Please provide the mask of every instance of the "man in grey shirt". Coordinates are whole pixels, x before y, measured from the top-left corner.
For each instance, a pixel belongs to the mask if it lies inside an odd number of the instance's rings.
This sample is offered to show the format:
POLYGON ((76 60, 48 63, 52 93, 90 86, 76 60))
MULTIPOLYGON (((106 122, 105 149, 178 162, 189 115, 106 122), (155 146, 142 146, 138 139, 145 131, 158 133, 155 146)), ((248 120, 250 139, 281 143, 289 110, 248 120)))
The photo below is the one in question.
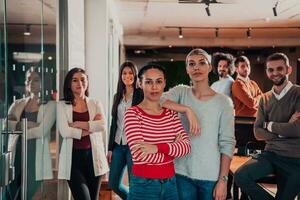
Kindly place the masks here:
POLYGON ((234 79, 230 76, 234 74, 234 68, 233 57, 231 54, 227 54, 218 52, 213 55, 212 60, 213 71, 218 74, 219 78, 219 80, 215 82, 211 85, 211 88, 215 91, 231 97, 231 87, 234 80, 234 79))
POLYGON ((275 53, 267 58, 266 67, 266 73, 268 78, 273 82, 273 86, 272 90, 264 94, 260 101, 258 112, 254 128, 255 136, 258 140, 262 140, 266 142, 265 151, 261 154, 249 161, 238 170, 235 175, 235 180, 237 184, 246 194, 250 196, 252 200, 269 199, 274 199, 269 193, 257 185, 255 181, 270 174, 275 174, 277 182, 277 191, 275 199, 289 200, 293 200, 300 191, 300 103, 300 87, 288 81, 288 76, 292 70, 286 55, 281 53, 275 53))

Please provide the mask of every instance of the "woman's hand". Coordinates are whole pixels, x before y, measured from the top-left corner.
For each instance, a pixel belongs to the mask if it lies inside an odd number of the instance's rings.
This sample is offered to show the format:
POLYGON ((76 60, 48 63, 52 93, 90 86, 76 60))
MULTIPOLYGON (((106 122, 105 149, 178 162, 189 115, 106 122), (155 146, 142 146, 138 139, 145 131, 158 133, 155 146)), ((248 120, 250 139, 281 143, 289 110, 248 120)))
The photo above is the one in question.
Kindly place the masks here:
POLYGON ((196 136, 200 135, 200 127, 197 116, 196 115, 192 110, 191 108, 187 107, 186 111, 185 112, 186 115, 189 122, 189 127, 190 127, 189 131, 192 135, 196 136))
POLYGON ((147 142, 141 141, 137 141, 134 143, 135 145, 132 150, 134 153, 135 154, 141 154, 139 158, 143 158, 149 154, 153 154, 158 152, 158 149, 156 145, 145 143, 147 142))
POLYGON ((219 180, 218 181, 214 189, 213 194, 215 200, 226 200, 227 194, 227 181, 219 180))
POLYGON ((102 115, 98 114, 96 114, 93 120, 93 121, 102 120, 102 115))
POLYGON ((75 128, 86 130, 89 130, 89 126, 88 122, 82 121, 76 121, 68 124, 70 125, 68 126, 75 128))
POLYGON ((107 156, 107 160, 109 164, 111 163, 112 153, 112 151, 108 151, 107 156))
POLYGON ((175 142, 177 142, 181 140, 182 138, 182 134, 180 133, 178 133, 174 141, 175 142))
POLYGON ((90 132, 86 130, 82 130, 82 137, 88 136, 91 132, 90 132))

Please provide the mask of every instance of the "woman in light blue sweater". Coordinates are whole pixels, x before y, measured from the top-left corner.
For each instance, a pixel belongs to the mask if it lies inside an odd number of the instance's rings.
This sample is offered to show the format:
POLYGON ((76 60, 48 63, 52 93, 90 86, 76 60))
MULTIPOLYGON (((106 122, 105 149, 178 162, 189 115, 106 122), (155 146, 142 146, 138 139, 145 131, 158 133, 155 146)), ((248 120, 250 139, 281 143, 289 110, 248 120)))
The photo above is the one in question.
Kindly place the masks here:
POLYGON ((235 144, 234 131, 234 113, 232 101, 224 95, 215 92, 209 87, 208 80, 208 75, 212 68, 210 61, 210 57, 207 52, 201 49, 194 49, 187 55, 186 62, 186 70, 192 81, 193 85, 189 86, 180 85, 173 88, 163 95, 162 103, 163 106, 183 113, 181 104, 188 106, 193 110, 197 117, 197 122, 201 128, 200 134, 192 123, 187 122, 192 118, 186 115, 181 115, 181 119, 186 130, 190 136, 192 148, 192 152, 187 156, 175 160, 177 185, 180 199, 202 199, 206 200, 211 199, 225 199, 227 191, 227 183, 229 168, 235 144))

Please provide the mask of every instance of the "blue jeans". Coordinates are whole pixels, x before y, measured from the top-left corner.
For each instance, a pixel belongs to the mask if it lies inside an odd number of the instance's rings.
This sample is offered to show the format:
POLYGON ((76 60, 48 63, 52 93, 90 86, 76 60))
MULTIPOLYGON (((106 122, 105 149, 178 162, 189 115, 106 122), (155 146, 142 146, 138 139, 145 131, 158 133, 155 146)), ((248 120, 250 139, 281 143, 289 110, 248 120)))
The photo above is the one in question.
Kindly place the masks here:
POLYGON ((192 179, 188 177, 177 174, 176 175, 177 183, 179 198, 181 200, 199 200, 197 199, 206 200, 213 200, 213 191, 216 184, 216 181, 212 181, 202 180, 192 179))
POLYGON ((127 199, 127 194, 128 196, 129 191, 128 187, 123 184, 122 185, 122 180, 124 172, 126 166, 127 164, 128 175, 129 179, 131 175, 132 161, 131 154, 128 145, 123 145, 115 144, 114 147, 112 154, 112 159, 110 167, 109 180, 109 187, 119 196, 123 199, 127 199))
POLYGON ((128 198, 128 200, 178 200, 178 195, 176 183, 176 178, 174 175, 172 178, 166 179, 157 179, 145 178, 139 177, 132 175, 130 181, 130 190, 128 198))

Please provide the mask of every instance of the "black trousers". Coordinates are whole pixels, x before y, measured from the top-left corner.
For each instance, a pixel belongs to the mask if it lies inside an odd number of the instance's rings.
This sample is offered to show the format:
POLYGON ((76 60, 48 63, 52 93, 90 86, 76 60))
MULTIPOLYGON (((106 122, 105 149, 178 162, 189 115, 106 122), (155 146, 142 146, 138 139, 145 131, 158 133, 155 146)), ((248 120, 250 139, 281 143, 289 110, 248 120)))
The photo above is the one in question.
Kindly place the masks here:
POLYGON ((244 165, 238 169, 234 176, 236 184, 241 188, 241 190, 251 197, 252 200, 269 200, 274 199, 273 197, 256 183, 256 179, 257 180, 270 174, 275 174, 277 183, 277 191, 275 199, 277 200, 294 200, 294 199, 300 191, 300 158, 293 158, 281 156, 271 152, 264 152, 256 158, 250 160, 244 165))
POLYGON ((99 194, 101 183, 101 177, 103 176, 96 176, 95 178, 93 164, 92 153, 91 149, 85 150, 77 150, 73 149, 72 158, 71 176, 69 182, 68 180, 68 184, 72 193, 74 199, 77 200, 98 200, 99 198, 99 194))

